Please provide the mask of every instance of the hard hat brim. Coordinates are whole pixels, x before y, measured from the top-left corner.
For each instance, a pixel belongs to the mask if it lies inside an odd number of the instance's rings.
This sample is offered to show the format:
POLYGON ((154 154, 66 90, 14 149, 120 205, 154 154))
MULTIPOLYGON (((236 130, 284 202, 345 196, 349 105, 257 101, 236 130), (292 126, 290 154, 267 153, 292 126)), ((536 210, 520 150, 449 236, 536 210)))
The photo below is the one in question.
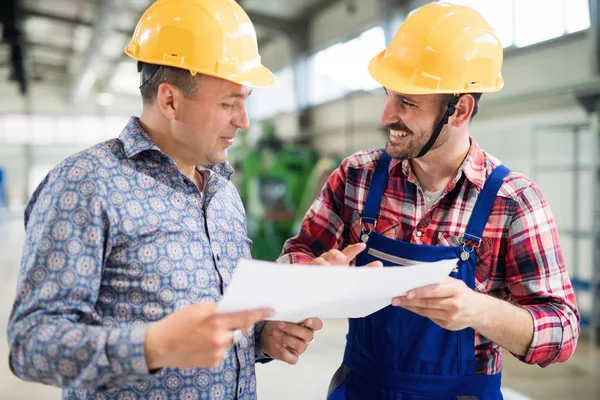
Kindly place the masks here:
POLYGON ((143 59, 134 55, 128 45, 125 49, 125 53, 130 57, 136 60, 151 64, 174 67, 190 71, 194 73, 198 73, 203 75, 207 75, 226 80, 246 86, 254 88, 270 87, 275 85, 276 79, 274 75, 269 69, 262 65, 259 65, 249 70, 234 74, 223 75, 213 71, 209 71, 199 68, 194 68, 190 69, 180 64, 168 62, 161 60, 143 59))
POLYGON ((369 72, 373 79, 386 88, 398 93, 415 95, 436 94, 452 94, 474 92, 480 92, 484 93, 500 91, 505 83, 502 78, 498 77, 497 86, 489 88, 480 88, 477 90, 470 90, 463 88, 453 88, 448 90, 440 89, 433 89, 414 84, 409 81, 408 77, 402 77, 398 71, 395 71, 383 62, 387 50, 383 50, 370 61, 368 68, 369 72))
POLYGON ((385 88, 401 94, 405 94, 420 95, 438 93, 449 93, 451 92, 436 91, 412 84, 405 78, 400 77, 398 72, 391 69, 382 62, 387 50, 383 50, 370 61, 368 68, 369 72, 373 78, 385 88))
MULTIPOLYGON (((256 88, 261 88, 274 86, 276 81, 275 75, 270 70, 264 66, 260 65, 248 71, 228 77, 224 76, 215 76, 222 79, 228 80, 241 85, 256 88)), ((199 71, 196 72, 209 75, 212 75, 209 73, 199 71)))

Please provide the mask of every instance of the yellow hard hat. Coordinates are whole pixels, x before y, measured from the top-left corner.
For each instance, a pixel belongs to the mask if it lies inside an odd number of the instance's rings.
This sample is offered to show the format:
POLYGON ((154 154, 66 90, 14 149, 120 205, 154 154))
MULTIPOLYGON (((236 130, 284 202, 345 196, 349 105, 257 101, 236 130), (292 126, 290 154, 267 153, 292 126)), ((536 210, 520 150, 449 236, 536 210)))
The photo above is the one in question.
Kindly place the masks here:
POLYGON ((220 78, 250 87, 266 87, 274 85, 275 78, 272 72, 261 64, 255 29, 247 14, 234 0, 158 0, 147 9, 138 22, 131 41, 125 48, 125 53, 135 59, 146 63, 174 67, 189 70, 192 75, 199 73, 220 78))
POLYGON ((389 47, 373 58, 369 65, 369 71, 372 77, 384 87, 403 94, 422 94, 445 93, 449 94, 493 92, 498 91, 503 87, 504 83, 501 73, 503 58, 503 46, 491 27, 479 13, 470 7, 455 5, 447 3, 430 3, 414 11, 402 24, 389 47))

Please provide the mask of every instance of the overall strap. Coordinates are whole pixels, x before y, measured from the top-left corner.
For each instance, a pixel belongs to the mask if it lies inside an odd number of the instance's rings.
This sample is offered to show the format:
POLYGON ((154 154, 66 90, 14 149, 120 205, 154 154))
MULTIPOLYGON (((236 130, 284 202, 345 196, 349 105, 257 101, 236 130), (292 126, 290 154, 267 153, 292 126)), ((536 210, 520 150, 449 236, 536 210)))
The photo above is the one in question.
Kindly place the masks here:
POLYGON ((487 222, 496 197, 505 177, 512 171, 504 165, 498 165, 492 172, 485 182, 482 190, 479 194, 471 216, 467 226, 464 238, 477 243, 480 243, 487 222))
POLYGON ((391 157, 384 151, 378 163, 375 171, 372 177, 368 195, 362 217, 362 221, 375 224, 378 216, 381 202, 388 180, 388 173, 391 157))

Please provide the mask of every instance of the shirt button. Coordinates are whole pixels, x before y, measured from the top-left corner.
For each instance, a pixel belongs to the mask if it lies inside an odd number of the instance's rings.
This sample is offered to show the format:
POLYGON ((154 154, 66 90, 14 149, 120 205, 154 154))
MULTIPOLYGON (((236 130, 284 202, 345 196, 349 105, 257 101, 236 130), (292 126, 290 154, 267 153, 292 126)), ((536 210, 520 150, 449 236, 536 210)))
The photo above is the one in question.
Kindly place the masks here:
POLYGON ((416 234, 417 237, 421 237, 422 236, 422 232, 421 231, 417 231, 416 234))

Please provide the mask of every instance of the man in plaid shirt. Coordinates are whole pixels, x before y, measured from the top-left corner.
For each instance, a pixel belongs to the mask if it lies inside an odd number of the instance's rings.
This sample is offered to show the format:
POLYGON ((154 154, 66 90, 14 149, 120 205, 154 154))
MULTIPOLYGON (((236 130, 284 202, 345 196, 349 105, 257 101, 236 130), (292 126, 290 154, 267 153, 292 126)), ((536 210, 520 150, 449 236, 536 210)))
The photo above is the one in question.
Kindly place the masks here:
POLYGON ((393 304, 365 318, 351 319, 343 363, 331 383, 328 399, 501 399, 502 346, 524 362, 542 366, 565 361, 573 354, 579 333, 579 315, 571 282, 566 272, 555 221, 543 195, 534 182, 502 165, 498 160, 480 148, 469 133, 470 120, 475 116, 481 93, 501 90, 502 45, 487 22, 472 8, 435 2, 419 9, 406 19, 389 47, 370 61, 369 72, 386 90, 387 96, 380 121, 391 131, 385 150, 363 151, 346 158, 334 172, 305 217, 299 235, 287 241, 279 262, 304 263, 341 263, 347 260, 339 250, 362 241, 367 247, 357 258, 356 266, 379 260, 386 266, 457 258, 457 268, 442 284, 418 289, 393 300, 393 304))

